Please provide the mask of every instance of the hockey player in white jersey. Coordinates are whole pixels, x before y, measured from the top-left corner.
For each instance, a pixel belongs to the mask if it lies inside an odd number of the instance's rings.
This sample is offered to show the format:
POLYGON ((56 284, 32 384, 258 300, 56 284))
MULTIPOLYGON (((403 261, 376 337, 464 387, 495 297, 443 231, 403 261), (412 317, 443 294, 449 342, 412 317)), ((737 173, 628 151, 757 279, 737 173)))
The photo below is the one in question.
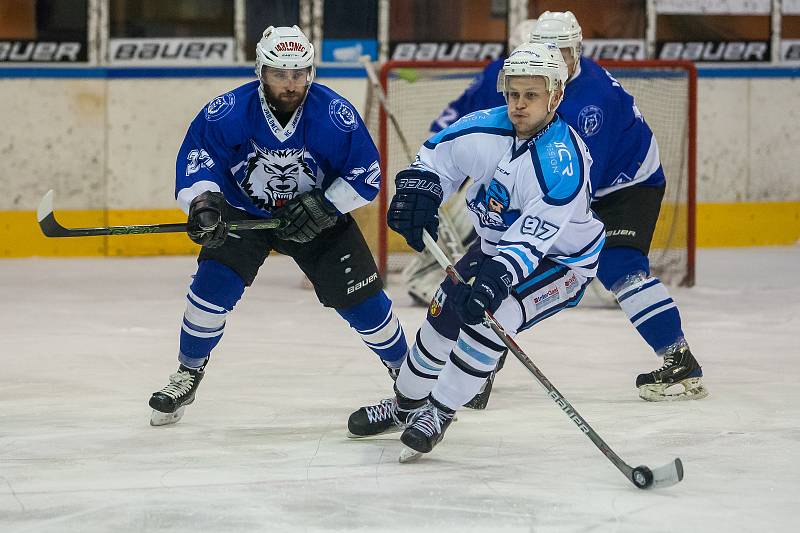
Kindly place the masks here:
POLYGON ((441 285, 395 382, 395 396, 353 412, 348 423, 350 437, 363 437, 403 428, 402 442, 417 453, 429 453, 443 436, 457 409, 476 394, 506 348, 500 339, 483 321, 485 312, 491 312, 511 337, 561 310, 577 305, 595 273, 604 238, 603 224, 589 210, 591 157, 577 134, 556 114, 568 72, 557 46, 527 43, 514 50, 505 62, 498 80, 498 89, 506 96, 507 106, 472 113, 428 139, 418 152, 416 162, 396 176, 396 190, 387 215, 389 227, 403 235, 410 246, 420 252, 423 248, 423 230, 436 237, 439 206, 468 179, 466 205, 479 239, 455 265, 462 277, 472 283, 455 285, 447 278, 441 285))
MULTIPOLYGON (((578 133, 587 145, 594 161, 591 178, 593 195, 591 207, 606 226, 607 240, 601 253, 597 278, 614 296, 636 330, 663 362, 661 368, 637 375, 636 384, 641 398, 650 401, 701 399, 709 394, 702 380, 702 369, 692 353, 684 335, 678 307, 661 281, 651 273, 648 255, 664 192, 666 178, 659 157, 657 141, 631 96, 616 79, 591 59, 581 55, 582 30, 572 12, 547 12, 541 14, 532 26, 530 41, 558 45, 568 67, 569 75, 559 113, 578 133)), ((476 110, 500 105, 502 98, 486 81, 500 67, 494 61, 463 95, 449 105, 432 127, 442 127, 459 117, 476 110)), ((484 392, 472 402, 485 406, 491 387, 491 378, 484 392)), ((421 292, 425 290, 418 281, 408 285, 421 292)))
POLYGON ((545 12, 539 17, 531 35, 531 42, 552 43, 559 47, 568 65, 570 75, 560 113, 576 130, 588 146, 595 162, 592 173, 593 195, 592 208, 606 226, 607 240, 600 257, 597 279, 615 296, 618 303, 640 335, 663 361, 661 368, 637 376, 636 383, 641 398, 650 401, 701 399, 709 394, 702 380, 702 369, 692 353, 683 333, 679 310, 664 284, 650 272, 648 255, 665 189, 666 178, 660 160, 657 141, 630 94, 604 69, 590 59, 580 55, 582 31, 574 15, 568 12, 545 12))
MULTIPOLYGON (((408 349, 400 323, 394 315, 369 248, 349 212, 370 202, 378 194, 381 178, 377 150, 357 112, 347 100, 314 80, 314 47, 298 27, 268 27, 257 45, 256 79, 212 100, 193 120, 177 157, 175 194, 180 206, 188 213, 188 236, 201 246, 197 270, 190 285, 180 334, 179 367, 167 386, 152 395, 148 404, 153 408, 151 425, 176 423, 193 400, 211 354, 223 334, 226 319, 272 250, 292 257, 312 283, 320 303, 335 310, 380 359, 394 377, 408 349), (282 229, 229 233, 226 220, 263 219, 275 217, 286 222, 282 229)), ((286 332, 289 338, 303 331, 286 332)))

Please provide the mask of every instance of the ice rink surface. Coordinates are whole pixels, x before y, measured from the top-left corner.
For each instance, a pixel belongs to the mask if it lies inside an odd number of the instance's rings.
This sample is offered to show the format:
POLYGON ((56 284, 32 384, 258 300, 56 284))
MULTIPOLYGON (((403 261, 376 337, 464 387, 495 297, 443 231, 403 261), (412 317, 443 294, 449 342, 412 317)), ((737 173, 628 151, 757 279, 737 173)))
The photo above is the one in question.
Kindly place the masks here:
MULTIPOLYGON (((390 395, 391 384, 382 366, 335 313, 318 305, 312 291, 300 289, 300 272, 286 257, 271 258, 228 321, 225 336, 213 356, 195 403, 177 426, 149 427, 149 394, 165 385, 176 367, 177 335, 194 258, 0 260, 0 526, 1 532, 249 532, 253 531, 540 532, 765 532, 794 530, 800 496, 800 389, 798 384, 800 357, 800 247, 699 251, 697 287, 671 291, 681 308, 686 334, 704 370, 710 397, 700 401, 651 404, 638 399, 633 383, 637 374, 660 365, 620 310, 577 309, 561 313, 518 337, 519 344, 612 448, 630 464, 658 466, 678 456, 685 462, 685 481, 661 492, 635 489, 553 403, 526 369, 509 355, 486 412, 462 411, 435 452, 414 464, 398 465, 398 434, 383 439, 352 441, 345 437, 346 420, 352 409, 390 395)), ((410 338, 424 315, 396 285, 389 290, 410 338)))

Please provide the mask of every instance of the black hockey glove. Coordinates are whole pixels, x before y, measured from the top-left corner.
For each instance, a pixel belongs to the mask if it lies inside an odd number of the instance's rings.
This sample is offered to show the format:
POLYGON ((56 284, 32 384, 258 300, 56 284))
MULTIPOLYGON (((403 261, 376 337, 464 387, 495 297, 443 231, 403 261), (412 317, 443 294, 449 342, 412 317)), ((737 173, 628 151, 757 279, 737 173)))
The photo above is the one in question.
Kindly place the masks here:
POLYGON ((195 198, 190 205, 187 226, 187 234, 192 241, 202 246, 213 248, 221 246, 224 242, 228 233, 228 226, 222 219, 222 215, 226 202, 223 193, 206 191, 195 198))
POLYGON ((443 198, 439 177, 435 173, 414 168, 409 168, 398 173, 395 180, 396 186, 396 192, 392 200, 387 213, 387 223, 390 228, 404 237, 409 246, 419 252, 423 251, 424 243, 422 238, 423 230, 427 230, 435 241, 438 237, 438 210, 443 198))
POLYGON ((322 190, 318 189, 313 190, 300 194, 274 213, 274 217, 283 219, 286 225, 274 233, 281 239, 304 243, 311 241, 324 230, 334 226, 339 216, 337 209, 326 199, 322 190))
POLYGON ((486 311, 494 313, 509 294, 511 282, 511 276, 504 265, 498 261, 492 259, 484 261, 472 285, 458 284, 453 292, 453 304, 457 313, 464 323, 472 325, 482 323, 486 311))

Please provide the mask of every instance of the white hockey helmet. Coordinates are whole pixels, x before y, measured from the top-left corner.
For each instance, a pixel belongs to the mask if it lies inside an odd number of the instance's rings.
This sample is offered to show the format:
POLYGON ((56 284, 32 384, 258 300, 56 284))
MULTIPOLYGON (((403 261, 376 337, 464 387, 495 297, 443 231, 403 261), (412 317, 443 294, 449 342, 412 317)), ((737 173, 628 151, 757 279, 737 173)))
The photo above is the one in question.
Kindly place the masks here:
POLYGON ((567 79, 567 66, 558 47, 550 43, 524 43, 515 49, 504 62, 503 67, 498 75, 497 86, 497 91, 505 94, 507 90, 507 77, 512 76, 542 76, 546 78, 548 91, 552 92, 563 87, 567 79))
POLYGON ((582 31, 574 15, 571 11, 559 12, 554 12, 546 11, 539 16, 529 38, 529 42, 540 43, 553 43, 559 48, 567 48, 571 49, 573 57, 577 59, 581 52, 582 31))
POLYGON ((530 36, 537 22, 537 19, 527 19, 519 23, 513 30, 508 38, 508 43, 509 51, 512 51, 522 44, 530 41, 530 36))
POLYGON ((314 46, 299 27, 295 25, 291 27, 277 27, 271 26, 266 29, 256 46, 256 73, 258 77, 262 78, 262 69, 266 66, 281 69, 304 69, 309 68, 309 73, 306 85, 310 85, 314 78, 315 73, 314 64, 314 46))

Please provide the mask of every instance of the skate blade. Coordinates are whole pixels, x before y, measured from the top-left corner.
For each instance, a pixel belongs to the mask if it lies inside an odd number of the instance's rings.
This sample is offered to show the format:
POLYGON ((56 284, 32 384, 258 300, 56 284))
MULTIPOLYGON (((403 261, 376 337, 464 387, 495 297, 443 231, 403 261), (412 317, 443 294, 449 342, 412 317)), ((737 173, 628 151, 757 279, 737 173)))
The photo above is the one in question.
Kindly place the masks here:
POLYGON ((425 454, 423 453, 407 447, 404 447, 401 451, 399 455, 399 463, 403 464, 413 462, 421 458, 425 454))
POLYGON ((644 400, 653 402, 662 401, 676 401, 695 400, 702 399, 708 396, 708 391, 702 382, 702 378, 699 377, 695 378, 689 378, 674 384, 652 384, 639 387, 639 397, 644 400), (676 393, 669 393, 668 388, 677 386, 683 386, 684 391, 676 393))
POLYGON ((181 419, 187 406, 182 406, 172 413, 164 413, 159 411, 153 410, 151 414, 150 425, 153 426, 162 426, 176 423, 181 419))
POLYGON ((398 427, 394 427, 382 432, 371 435, 359 435, 351 433, 348 429, 346 436, 350 439, 362 439, 378 437, 401 432, 406 428, 398 427))

